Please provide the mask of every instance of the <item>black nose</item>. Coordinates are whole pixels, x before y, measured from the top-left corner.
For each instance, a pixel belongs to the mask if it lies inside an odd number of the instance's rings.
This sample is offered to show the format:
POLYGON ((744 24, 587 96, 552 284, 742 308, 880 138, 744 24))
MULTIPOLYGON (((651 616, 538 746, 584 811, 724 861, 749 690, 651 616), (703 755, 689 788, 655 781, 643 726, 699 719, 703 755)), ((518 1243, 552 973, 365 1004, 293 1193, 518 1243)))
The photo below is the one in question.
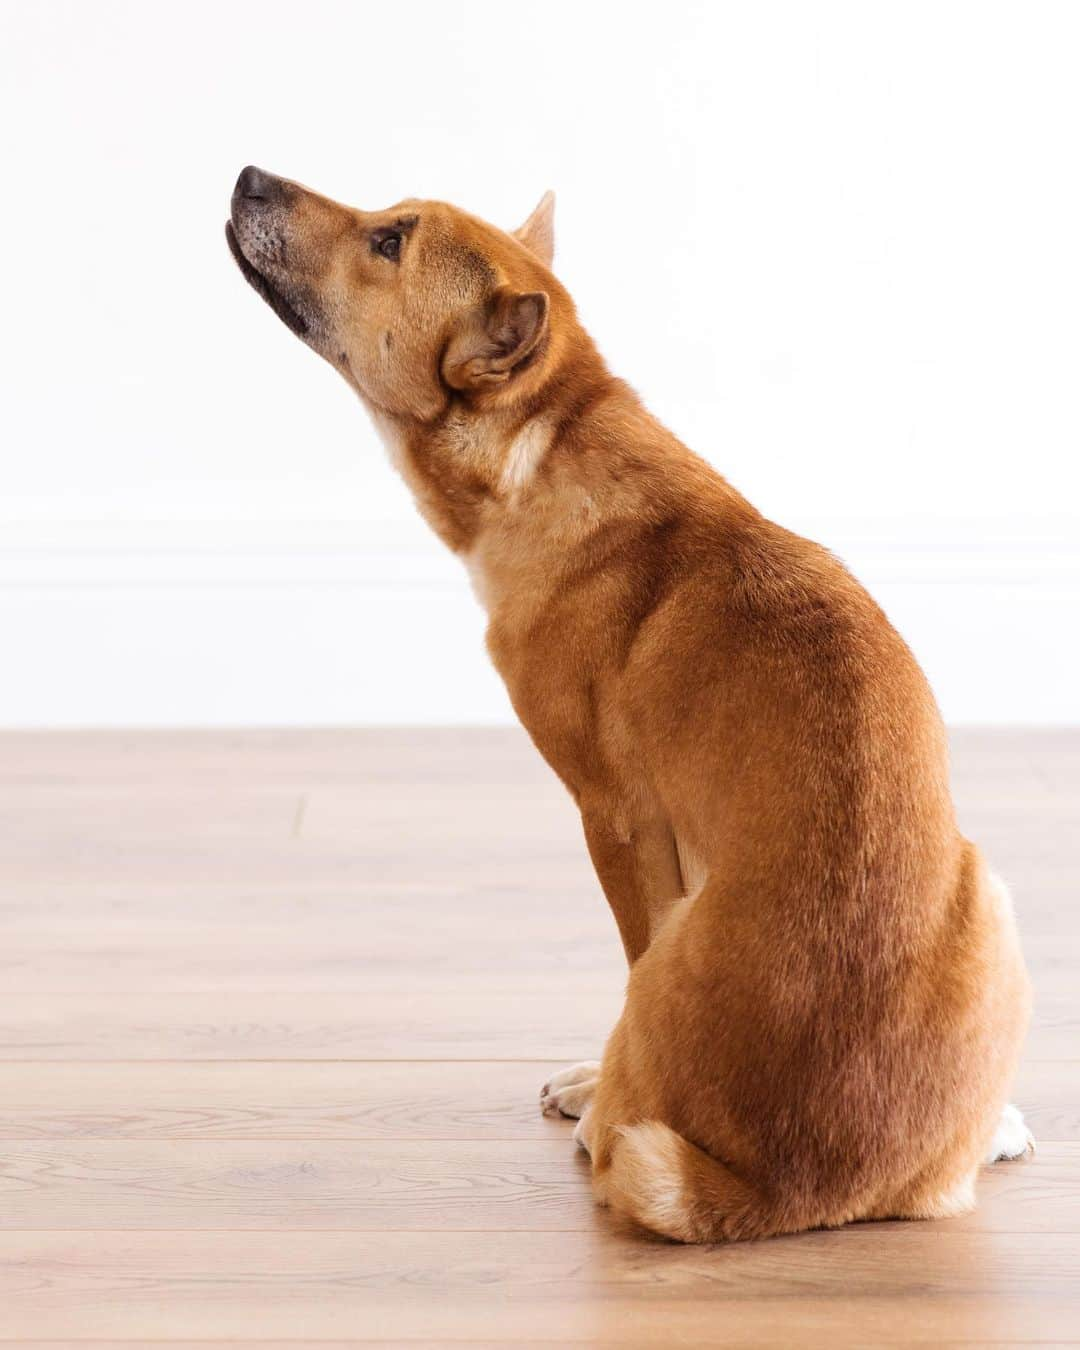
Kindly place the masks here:
POLYGON ((233 200, 263 201, 270 202, 280 199, 283 195, 284 185, 280 179, 252 165, 248 165, 241 172, 234 187, 233 200))

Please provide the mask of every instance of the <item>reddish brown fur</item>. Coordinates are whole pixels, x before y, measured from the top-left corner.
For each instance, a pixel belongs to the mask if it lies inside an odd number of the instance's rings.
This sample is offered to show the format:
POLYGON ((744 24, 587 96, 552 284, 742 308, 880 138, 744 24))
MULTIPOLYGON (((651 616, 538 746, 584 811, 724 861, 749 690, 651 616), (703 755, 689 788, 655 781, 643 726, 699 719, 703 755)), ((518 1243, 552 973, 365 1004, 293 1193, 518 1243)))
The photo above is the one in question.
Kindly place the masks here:
POLYGON ((489 612, 488 646, 524 726, 580 806, 586 839, 632 966, 625 1009, 611 1037, 583 1135, 592 1155, 597 1194, 647 1226, 685 1240, 755 1237, 870 1217, 943 1215, 963 1207, 1011 1082, 1027 1016, 1027 983, 1011 919, 997 899, 978 851, 958 833, 949 792, 945 737, 933 698, 915 660, 873 600, 830 553, 768 521, 649 414, 629 388, 609 373, 550 268, 551 210, 546 200, 516 238, 444 204, 410 201, 383 213, 356 212, 276 179, 284 198, 272 208, 234 203, 233 226, 247 260, 312 321, 308 341, 344 373, 376 417, 427 520, 469 564, 489 612), (370 251, 371 233, 404 216, 416 217, 396 263, 370 251), (285 243, 286 267, 265 238, 285 243))

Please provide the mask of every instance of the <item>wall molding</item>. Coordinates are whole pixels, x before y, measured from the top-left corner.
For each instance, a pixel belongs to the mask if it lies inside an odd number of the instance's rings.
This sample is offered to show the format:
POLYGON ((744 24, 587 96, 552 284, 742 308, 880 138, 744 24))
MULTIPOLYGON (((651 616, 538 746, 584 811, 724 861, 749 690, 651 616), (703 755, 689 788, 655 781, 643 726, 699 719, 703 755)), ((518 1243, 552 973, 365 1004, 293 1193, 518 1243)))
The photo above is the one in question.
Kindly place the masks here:
MULTIPOLYGON (((0 683, 0 725, 11 727, 259 726, 505 723, 514 720, 508 699, 483 649, 485 620, 463 568, 418 521, 129 521, 114 522, 28 522, 0 531, 0 623, 5 636, 5 661, 0 683)), ((803 533, 826 540, 860 577, 913 647, 950 722, 1045 725, 1080 722, 1076 613, 1080 612, 1080 536, 1049 525, 1008 531, 930 521, 798 522, 803 533)))
MULTIPOLYGON (((0 587, 116 587, 120 588, 225 586, 247 588, 288 586, 456 589, 462 584, 462 566, 418 521, 123 521, 113 522, 32 522, 0 527, 0 587)), ((933 520, 863 522, 807 521, 793 527, 825 543, 868 583, 1052 585, 1080 585, 1080 527, 1056 519, 1030 523, 956 522, 933 520)))

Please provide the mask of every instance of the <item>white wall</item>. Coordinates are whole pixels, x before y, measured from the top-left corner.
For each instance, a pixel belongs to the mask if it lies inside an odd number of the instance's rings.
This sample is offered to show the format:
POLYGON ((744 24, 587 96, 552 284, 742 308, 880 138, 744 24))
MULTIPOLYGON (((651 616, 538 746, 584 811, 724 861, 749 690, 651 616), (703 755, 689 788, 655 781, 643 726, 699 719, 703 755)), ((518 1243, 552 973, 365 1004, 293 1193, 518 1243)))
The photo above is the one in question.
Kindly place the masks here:
POLYGON ((691 443, 769 513, 834 545, 867 580, 917 647, 952 721, 1080 721, 1077 657, 1080 310, 1080 6, 1049 3, 668 3, 639 11, 626 3, 200 3, 5 0, 0 6, 0 118, 5 129, 1 223, 4 322, 0 326, 0 618, 6 638, 0 716, 5 725, 500 720, 510 711, 481 651, 482 620, 453 561, 437 554, 346 386, 285 331, 236 276, 221 235, 233 178, 249 160, 373 208, 407 195, 445 197, 512 227, 549 185, 559 192, 558 268, 614 367, 691 443))

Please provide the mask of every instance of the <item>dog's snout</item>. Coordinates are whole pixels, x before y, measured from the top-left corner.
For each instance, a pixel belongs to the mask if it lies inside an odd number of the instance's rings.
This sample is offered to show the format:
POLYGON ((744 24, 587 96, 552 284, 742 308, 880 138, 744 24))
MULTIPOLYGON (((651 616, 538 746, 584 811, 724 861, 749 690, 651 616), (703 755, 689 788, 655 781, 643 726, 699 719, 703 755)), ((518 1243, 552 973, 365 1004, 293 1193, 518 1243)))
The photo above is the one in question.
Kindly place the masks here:
POLYGON ((233 195, 234 200, 271 202, 279 200, 284 196, 284 186, 283 181, 253 165, 248 165, 241 172, 237 180, 233 195))

